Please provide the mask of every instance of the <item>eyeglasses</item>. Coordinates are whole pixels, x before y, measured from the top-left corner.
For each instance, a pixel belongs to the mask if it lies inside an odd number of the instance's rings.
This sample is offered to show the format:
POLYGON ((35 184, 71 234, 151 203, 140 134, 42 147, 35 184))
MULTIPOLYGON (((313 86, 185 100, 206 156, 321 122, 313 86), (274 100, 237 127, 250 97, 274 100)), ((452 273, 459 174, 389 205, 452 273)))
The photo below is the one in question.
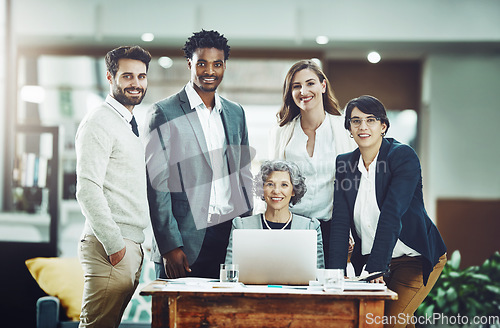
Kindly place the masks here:
POLYGON ((360 126, 362 122, 362 121, 366 121, 367 126, 371 127, 375 125, 377 121, 381 121, 379 117, 369 117, 364 119, 356 118, 350 118, 349 121, 351 125, 351 126, 356 128, 360 126))

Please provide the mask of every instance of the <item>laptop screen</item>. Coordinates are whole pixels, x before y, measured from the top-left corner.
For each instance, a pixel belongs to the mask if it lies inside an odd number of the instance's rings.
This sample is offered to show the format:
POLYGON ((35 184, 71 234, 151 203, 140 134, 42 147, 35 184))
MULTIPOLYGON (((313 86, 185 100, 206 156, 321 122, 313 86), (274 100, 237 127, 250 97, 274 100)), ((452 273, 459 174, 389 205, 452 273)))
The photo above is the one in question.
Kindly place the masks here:
POLYGON ((309 281, 316 279, 317 256, 317 230, 275 230, 253 229, 235 229, 233 233, 233 263, 239 264, 239 280, 246 284, 276 284, 299 285, 308 285, 309 281))

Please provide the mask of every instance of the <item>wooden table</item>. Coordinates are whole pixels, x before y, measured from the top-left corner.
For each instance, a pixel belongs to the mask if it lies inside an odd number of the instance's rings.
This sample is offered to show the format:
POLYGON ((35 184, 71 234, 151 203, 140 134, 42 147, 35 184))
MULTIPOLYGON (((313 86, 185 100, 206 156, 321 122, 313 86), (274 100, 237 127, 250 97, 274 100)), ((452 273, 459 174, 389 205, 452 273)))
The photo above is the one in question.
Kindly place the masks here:
POLYGON ((381 323, 377 324, 375 318, 379 317, 379 323, 384 312, 384 304, 386 300, 397 300, 397 294, 389 290, 383 291, 345 291, 341 293, 328 293, 321 291, 309 291, 304 289, 272 288, 265 286, 240 286, 233 288, 218 288, 208 284, 192 284, 184 285, 156 280, 148 285, 141 291, 141 295, 152 295, 152 328, 167 327, 253 327, 257 328, 270 327, 298 327, 303 328, 324 327, 384 327, 381 323))

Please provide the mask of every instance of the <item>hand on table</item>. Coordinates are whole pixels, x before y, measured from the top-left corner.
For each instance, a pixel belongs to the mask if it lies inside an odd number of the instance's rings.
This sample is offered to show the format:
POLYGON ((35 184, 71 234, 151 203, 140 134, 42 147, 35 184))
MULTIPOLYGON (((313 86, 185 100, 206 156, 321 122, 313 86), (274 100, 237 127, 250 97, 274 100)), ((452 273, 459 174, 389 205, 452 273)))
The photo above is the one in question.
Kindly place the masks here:
POLYGON ((185 277, 187 272, 191 272, 187 258, 187 257, 181 248, 177 248, 163 255, 163 262, 167 278, 176 278, 185 277))
POLYGON ((371 283, 381 283, 385 284, 385 282, 383 278, 383 276, 382 276, 380 277, 379 277, 369 281, 371 283))

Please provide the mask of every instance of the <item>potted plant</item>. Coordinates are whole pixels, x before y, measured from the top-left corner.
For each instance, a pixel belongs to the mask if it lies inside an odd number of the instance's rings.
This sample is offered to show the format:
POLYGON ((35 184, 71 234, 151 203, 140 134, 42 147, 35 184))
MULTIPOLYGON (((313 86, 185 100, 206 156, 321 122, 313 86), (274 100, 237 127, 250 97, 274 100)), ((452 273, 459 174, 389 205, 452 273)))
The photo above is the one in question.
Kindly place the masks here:
POLYGON ((425 317, 442 318, 438 324, 476 327, 480 326, 484 327, 495 326, 500 327, 500 252, 496 252, 480 266, 472 266, 462 270, 459 268, 461 259, 460 252, 456 250, 446 264, 439 278, 431 291, 415 313, 416 316, 425 317), (474 318, 479 318, 480 322, 474 322, 474 318))

